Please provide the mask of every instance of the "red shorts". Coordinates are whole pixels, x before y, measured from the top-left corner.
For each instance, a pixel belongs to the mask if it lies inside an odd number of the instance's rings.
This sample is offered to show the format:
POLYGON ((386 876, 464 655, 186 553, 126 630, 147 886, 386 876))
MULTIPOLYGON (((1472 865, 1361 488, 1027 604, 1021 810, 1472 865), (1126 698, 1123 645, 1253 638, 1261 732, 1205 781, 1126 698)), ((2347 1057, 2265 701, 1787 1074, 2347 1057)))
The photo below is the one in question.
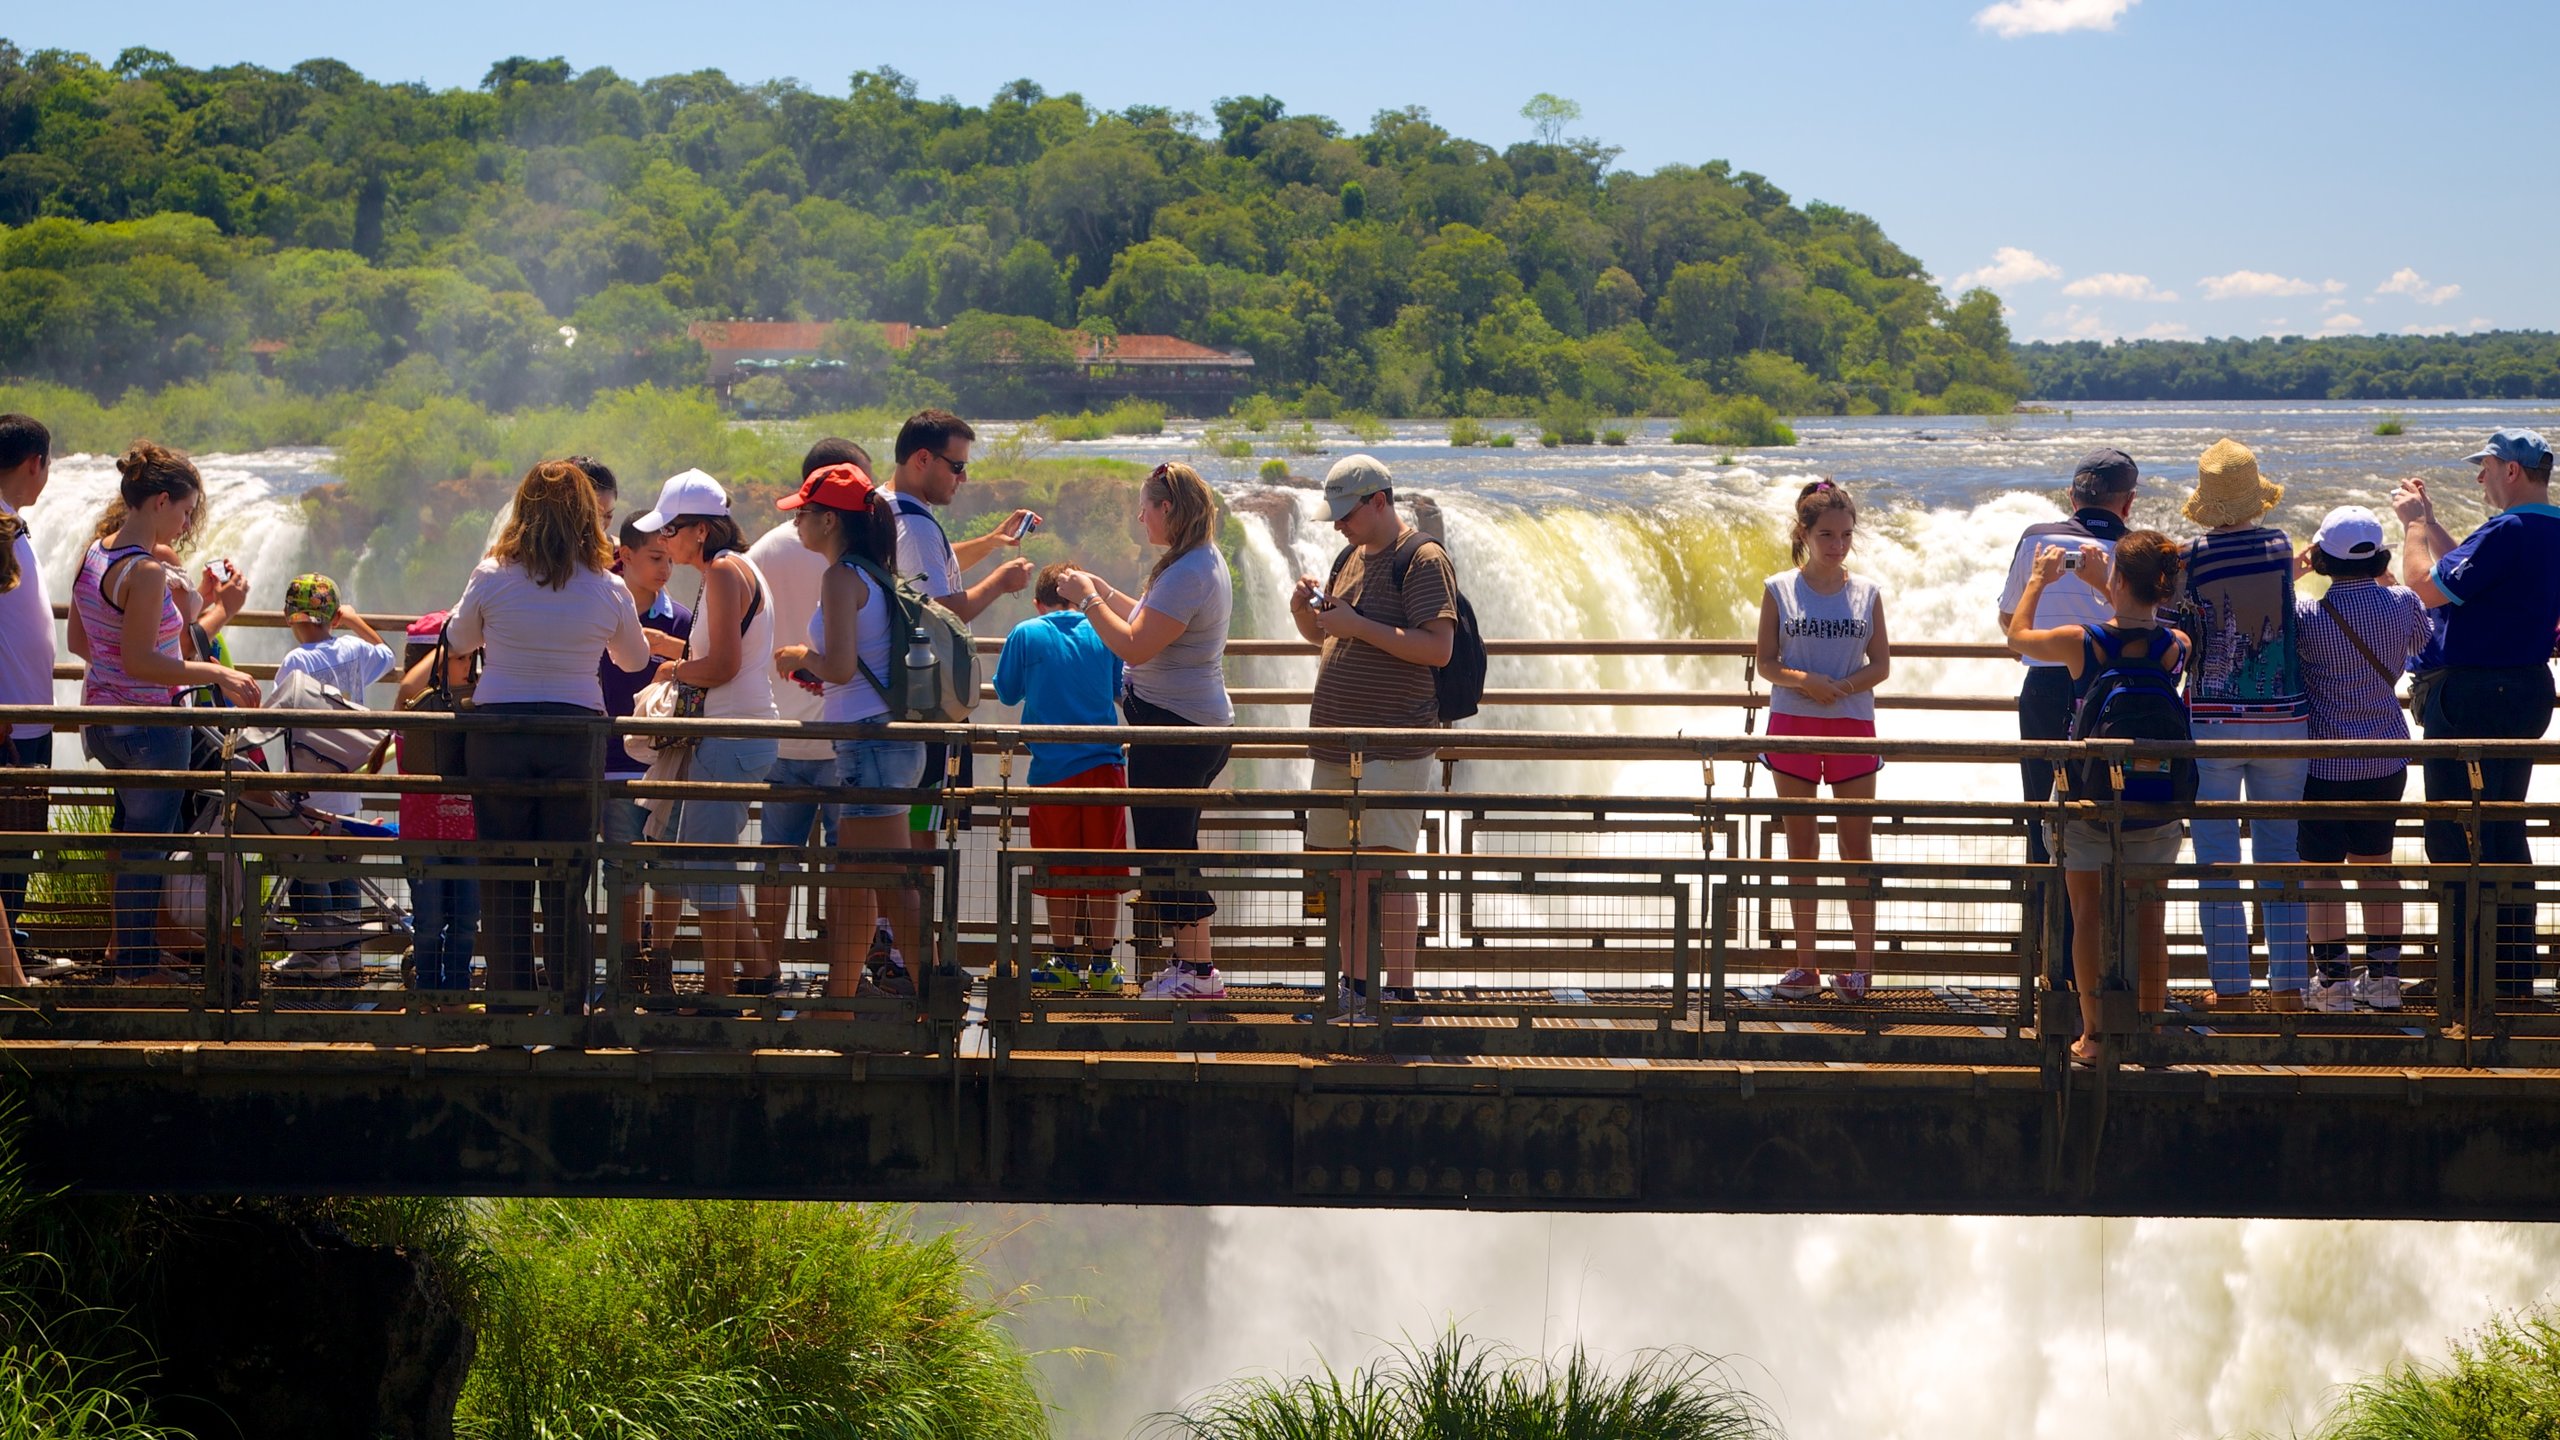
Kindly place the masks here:
MULTIPOLYGON (((1882 768, 1880 756, 1833 753, 1791 753, 1787 754, 1765 754, 1760 758, 1775 772, 1812 783, 1836 785, 1873 774, 1882 768)), ((1815 737, 1873 738, 1877 734, 1872 720, 1814 717, 1771 711, 1768 734, 1772 737, 1815 737)))
MULTIPOLYGON (((1116 805, 1030 805, 1029 824, 1032 848, 1054 850, 1114 850, 1127 848, 1126 809, 1116 805)), ((1042 788, 1104 789, 1126 787, 1125 768, 1119 764, 1097 766, 1042 788)), ((1127 876, 1127 867, 1056 866, 1052 873, 1060 876, 1127 876)), ((1102 889, 1042 889, 1034 890, 1038 895, 1073 899, 1119 893, 1102 889)))

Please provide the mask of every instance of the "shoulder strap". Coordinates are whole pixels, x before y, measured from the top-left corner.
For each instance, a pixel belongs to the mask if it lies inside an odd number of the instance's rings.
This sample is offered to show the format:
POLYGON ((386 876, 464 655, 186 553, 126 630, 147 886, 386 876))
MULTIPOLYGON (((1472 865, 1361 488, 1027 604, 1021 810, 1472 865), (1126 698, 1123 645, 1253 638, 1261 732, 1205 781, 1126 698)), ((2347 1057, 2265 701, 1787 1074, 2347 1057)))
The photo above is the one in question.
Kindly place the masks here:
POLYGON ((2327 615, 2345 637, 2386 685, 2396 687, 2397 675, 2390 667, 2385 666, 2365 640, 2348 624, 2342 613, 2334 604, 2330 594, 2324 592, 2317 605, 2327 615))
MULTIPOLYGON (((1391 577, 1401 593, 1411 566, 1425 544, 1437 545, 1441 543, 1416 528, 1411 528, 1393 550, 1391 577)), ((1446 548, 1441 546, 1445 556, 1446 548)))
POLYGON ((98 580, 98 593, 101 601, 120 614, 127 608, 110 593, 110 578, 131 559, 148 556, 151 552, 144 546, 127 546, 104 551, 104 560, 98 580))
POLYGON ((1347 566, 1355 547, 1345 546, 1337 555, 1332 564, 1328 579, 1328 591, 1334 581, 1338 581, 1341 574, 1347 566))

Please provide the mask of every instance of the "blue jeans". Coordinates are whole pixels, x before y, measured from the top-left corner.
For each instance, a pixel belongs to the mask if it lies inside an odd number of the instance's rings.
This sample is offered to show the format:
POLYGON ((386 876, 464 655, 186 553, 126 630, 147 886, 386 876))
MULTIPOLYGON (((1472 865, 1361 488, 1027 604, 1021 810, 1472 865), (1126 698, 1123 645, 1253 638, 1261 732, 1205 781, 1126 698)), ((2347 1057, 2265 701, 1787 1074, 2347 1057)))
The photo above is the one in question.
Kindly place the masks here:
MULTIPOLYGON (((920 742, 873 740, 838 740, 836 744, 838 783, 850 789, 915 789, 924 774, 926 747, 920 742)), ((846 803, 838 807, 842 819, 872 819, 906 815, 911 807, 906 803, 846 803)))
MULTIPOLYGON (((2310 765, 2307 758, 2199 761, 2198 800, 2300 801, 2310 765)), ((2243 995, 2250 988, 2251 970, 2246 909, 2239 901, 2208 901, 2200 906, 2211 982, 2217 995, 2243 995)), ((2269 990, 2301 992, 2308 978, 2304 906, 2298 902, 2261 902, 2269 948, 2269 990)), ((2198 818, 2190 825, 2195 861, 2203 865, 2226 865, 2240 862, 2239 824, 2236 820, 2198 818)), ((2298 861, 2297 820, 2252 819, 2252 861, 2262 864, 2289 864, 2298 861)), ((2253 724, 2201 721, 2192 726, 2196 741, 2306 739, 2309 723, 2253 724)), ((2206 889, 2235 889, 2238 881, 2207 879, 2206 889)))
MULTIPOLYGON (((156 924, 164 883, 163 875, 118 869, 113 876, 114 968, 132 974, 154 968, 157 959, 156 924)), ((105 770, 186 770, 192 755, 188 728, 173 726, 94 726, 82 731, 86 752, 105 770)), ((114 790, 116 805, 111 829, 118 834, 167 835, 176 831, 184 804, 183 790, 129 788, 114 790)), ((118 847, 118 860, 164 861, 171 852, 166 844, 153 848, 118 847)))
POLYGON ((459 991, 469 989, 480 908, 479 883, 476 879, 439 877, 438 868, 464 864, 460 860, 430 856, 411 861, 409 877, 414 938, 414 988, 421 991, 459 991))
MULTIPOLYGON (((2538 739, 2548 726, 2554 710, 2553 680, 2546 666, 2446 669, 2433 685, 2420 718, 2427 739, 2538 739)), ((2535 909, 2528 886, 2520 903, 2515 897, 2497 907, 2493 951, 2495 992, 2502 996, 2528 995, 2536 972, 2535 909)), ((2446 994, 2457 999, 2467 994, 2473 906, 2484 901, 2467 882, 2448 883, 2441 926, 2447 961, 2446 994)), ((2492 864, 2530 864, 2526 825, 2520 819, 2480 823, 2480 862, 2492 864)), ((2499 758, 2480 761, 2481 800, 2523 800, 2529 787, 2533 765, 2530 760, 2499 758)), ((2437 865, 2467 864, 2473 859, 2464 821, 2428 819, 2423 826, 2428 860, 2437 865)), ((2428 760, 2423 767, 2426 798, 2431 801, 2465 801, 2473 798, 2468 766, 2460 760, 2428 760)))
MULTIPOLYGON (((707 738, 696 747, 686 780, 705 784, 750 784, 763 782, 775 762, 776 742, 768 739, 707 738)), ((738 843, 746 825, 749 803, 742 800, 690 800, 679 803, 671 831, 675 843, 694 845, 738 843)), ((670 887, 668 893, 693 903, 698 910, 728 910, 742 907, 740 888, 734 884, 695 884, 670 887)))
MULTIPOLYGON (((815 832, 821 844, 831 847, 837 843, 838 805, 803 801, 766 801, 761 812, 761 841, 768 845, 807 845, 815 832)), ((823 759, 777 758, 767 776, 768 783, 778 786, 833 787, 839 783, 839 763, 832 757, 823 759)))

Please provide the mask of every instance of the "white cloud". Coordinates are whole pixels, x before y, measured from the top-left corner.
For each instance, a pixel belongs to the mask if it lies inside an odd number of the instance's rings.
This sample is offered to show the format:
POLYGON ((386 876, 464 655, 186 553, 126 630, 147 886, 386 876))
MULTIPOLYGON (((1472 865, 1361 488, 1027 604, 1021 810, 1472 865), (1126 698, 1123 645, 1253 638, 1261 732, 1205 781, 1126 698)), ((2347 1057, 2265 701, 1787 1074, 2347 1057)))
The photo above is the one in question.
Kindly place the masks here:
POLYGON ((2337 292, 2344 289, 2344 283, 2332 280, 2316 284, 2307 280, 2270 273, 2243 269, 2219 276, 2203 277, 2198 281, 2206 299, 2215 301, 2238 298, 2273 298, 2337 292))
POLYGON ((2039 281, 2059 279, 2063 273, 2059 267, 2022 248, 2003 245, 1997 249, 1991 263, 1959 275, 1947 284, 1950 290, 1959 293, 1981 285, 1996 289, 2039 281))
POLYGON ((2118 20, 2138 0, 1998 0, 1975 14, 1973 23, 2007 40, 2029 35, 2058 34, 2085 29, 2112 30, 2118 20))
POLYGON ((2173 302, 2179 299, 2177 292, 2156 289, 2148 276, 2113 272, 2085 276, 2072 281, 2064 287, 2064 294, 2077 297, 2095 297, 2155 302, 2173 302))
POLYGON ((2327 316, 2322 322, 2322 329, 2328 331, 2349 331, 2361 328, 2364 323, 2360 318, 2350 313, 2340 312, 2327 316))
POLYGON ((2150 339, 2176 339, 2188 337, 2191 333, 2189 326, 2182 322, 2158 321, 2146 326, 2136 337, 2150 339))
POLYGON ((2108 322, 2103 313, 2074 304, 2057 312, 2047 312, 2043 317, 2046 330, 2045 339, 2119 341, 2127 339, 2169 339, 2188 338, 2192 333, 2185 323, 2159 320, 2133 332, 2108 322))
POLYGON ((2345 308, 2348 302, 2341 298, 2332 297, 2322 301, 2321 307, 2323 311, 2332 311, 2345 308))
POLYGON ((2461 294, 2460 284, 2429 285, 2414 268, 2402 267, 2374 291, 2375 296, 2403 295, 2423 305, 2439 305, 2461 294))

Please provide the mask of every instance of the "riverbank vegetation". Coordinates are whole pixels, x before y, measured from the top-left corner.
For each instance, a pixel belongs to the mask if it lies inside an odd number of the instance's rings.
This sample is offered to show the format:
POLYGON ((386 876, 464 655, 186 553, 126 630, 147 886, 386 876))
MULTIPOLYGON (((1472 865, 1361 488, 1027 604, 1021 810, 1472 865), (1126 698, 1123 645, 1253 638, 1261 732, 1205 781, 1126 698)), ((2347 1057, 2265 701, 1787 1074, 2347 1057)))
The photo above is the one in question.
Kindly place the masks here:
POLYGON ((1721 1361, 1686 1349, 1646 1352, 1616 1370, 1577 1347, 1558 1360, 1535 1359, 1450 1331, 1426 1346, 1400 1345, 1372 1364, 1343 1374, 1326 1365, 1310 1376, 1244 1376, 1209 1392, 1178 1413, 1158 1417, 1150 1431, 1161 1440, 1293 1440, 1323 1436, 1357 1437, 1361 1440, 1442 1440, 1446 1437, 1606 1436, 1614 1440, 1776 1440, 1782 1431, 1721 1361))
POLYGON ((1720 160, 1631 173, 1603 141, 1566 135, 1559 101, 1532 115, 1534 137, 1501 146, 1453 134, 1418 107, 1381 109, 1359 126, 1290 111, 1276 96, 1230 96, 1204 117, 1144 104, 1110 112, 1027 79, 1004 83, 982 104, 927 98, 894 69, 858 70, 842 95, 703 72, 638 80, 556 59, 502 59, 470 90, 379 83, 336 61, 195 68, 140 46, 108 58, 0 44, 0 127, 12 159, 0 181, 0 322, 16 372, 105 396, 262 368, 307 395, 359 394, 393 377, 495 409, 579 405, 598 391, 699 383, 706 357, 686 329, 692 320, 775 316, 833 323, 848 399, 900 408, 941 397, 980 414, 1010 414, 1005 363, 1058 352, 1068 332, 1165 333, 1253 354, 1257 383, 1313 420, 1354 409, 1389 415, 1530 414, 1560 396, 1607 414, 1680 414, 1718 395, 1756 394, 1784 412, 1927 410, 1958 385, 2018 393, 2000 301, 1984 290, 1950 298, 1869 218, 1830 202, 1799 202, 1768 178, 1720 160), (899 349, 874 321, 945 329, 899 349))
POLYGON ((2455 1343, 2443 1364, 2406 1363, 2347 1387, 2323 1422, 2312 1433, 2313 1440, 2548 1440, 2560 1426, 2560 1312, 2539 1310, 2496 1320, 2471 1340, 2455 1343))
POLYGON ((2027 395, 2048 401, 2509 399, 2560 396, 2560 333, 2494 332, 2473 335, 2293 337, 2276 339, 2144 340, 2104 344, 2092 341, 2018 345, 2027 395))

